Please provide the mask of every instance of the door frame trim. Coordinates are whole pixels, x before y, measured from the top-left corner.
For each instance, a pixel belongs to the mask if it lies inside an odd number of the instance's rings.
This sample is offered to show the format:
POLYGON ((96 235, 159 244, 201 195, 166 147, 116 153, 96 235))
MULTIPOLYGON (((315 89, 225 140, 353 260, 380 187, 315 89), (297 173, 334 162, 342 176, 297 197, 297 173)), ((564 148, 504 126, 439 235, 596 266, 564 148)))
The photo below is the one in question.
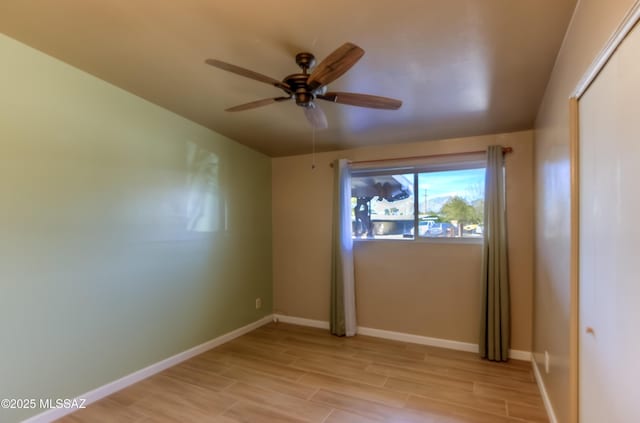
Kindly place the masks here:
POLYGON ((636 0, 633 5, 624 17, 621 23, 607 42, 604 47, 589 67, 587 71, 574 90, 570 98, 579 100, 584 94, 608 62, 614 53, 640 20, 640 0, 636 0))
POLYGON ((570 118, 570 150, 569 154, 570 164, 570 264, 570 303, 569 364, 569 423, 579 423, 579 318, 579 231, 580 227, 579 212, 580 208, 579 187, 579 98, 571 98, 569 102, 570 118))

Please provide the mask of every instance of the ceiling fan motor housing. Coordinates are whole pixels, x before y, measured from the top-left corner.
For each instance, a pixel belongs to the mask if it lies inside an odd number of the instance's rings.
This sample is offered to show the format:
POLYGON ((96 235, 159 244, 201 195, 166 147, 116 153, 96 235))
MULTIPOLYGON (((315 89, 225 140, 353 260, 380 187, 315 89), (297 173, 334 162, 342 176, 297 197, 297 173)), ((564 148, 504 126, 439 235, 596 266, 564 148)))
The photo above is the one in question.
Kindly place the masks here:
POLYGON ((286 77, 283 81, 291 87, 292 94, 293 94, 297 105, 304 107, 308 107, 315 97, 307 84, 308 74, 298 73, 300 74, 293 74, 286 77))
POLYGON ((294 96, 296 104, 302 107, 310 107, 311 104, 315 97, 314 93, 307 83, 309 77, 308 70, 314 66, 316 62, 313 54, 307 52, 297 53, 295 59, 297 64, 302 69, 303 73, 292 74, 286 77, 283 82, 289 85, 294 96))

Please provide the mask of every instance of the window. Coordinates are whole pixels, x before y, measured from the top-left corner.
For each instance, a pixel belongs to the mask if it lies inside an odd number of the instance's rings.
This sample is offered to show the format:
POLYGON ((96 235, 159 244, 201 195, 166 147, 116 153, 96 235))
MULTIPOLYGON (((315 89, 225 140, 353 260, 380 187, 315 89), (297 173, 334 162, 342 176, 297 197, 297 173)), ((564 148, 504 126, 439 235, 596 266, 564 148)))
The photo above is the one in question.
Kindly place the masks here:
POLYGON ((353 239, 381 239, 482 238, 483 234, 484 190, 485 166, 483 159, 455 164, 413 166, 391 169, 355 169, 352 173, 352 195, 351 199, 353 234, 353 239))

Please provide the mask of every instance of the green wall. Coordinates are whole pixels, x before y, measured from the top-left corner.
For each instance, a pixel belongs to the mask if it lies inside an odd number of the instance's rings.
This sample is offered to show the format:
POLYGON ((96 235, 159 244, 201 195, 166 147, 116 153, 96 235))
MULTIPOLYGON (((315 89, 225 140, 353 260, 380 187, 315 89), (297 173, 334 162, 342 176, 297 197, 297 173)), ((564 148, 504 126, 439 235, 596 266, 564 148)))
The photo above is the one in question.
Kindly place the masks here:
MULTIPOLYGON (((71 398, 272 313, 271 247, 271 159, 144 100, 0 34, 0 293, 0 398, 71 398), (263 309, 255 310, 255 297, 263 298, 263 309)), ((44 410, 0 411, 0 422, 17 421, 44 410)))

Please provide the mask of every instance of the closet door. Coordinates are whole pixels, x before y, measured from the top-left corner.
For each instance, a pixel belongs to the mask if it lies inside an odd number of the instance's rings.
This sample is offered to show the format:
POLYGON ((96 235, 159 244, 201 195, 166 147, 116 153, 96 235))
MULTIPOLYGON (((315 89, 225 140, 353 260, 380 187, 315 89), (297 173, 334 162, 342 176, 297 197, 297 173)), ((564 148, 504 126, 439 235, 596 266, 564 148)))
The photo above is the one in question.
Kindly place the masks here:
POLYGON ((640 422, 640 30, 637 25, 579 101, 580 230, 579 279, 579 410, 581 423, 617 423, 640 422))

